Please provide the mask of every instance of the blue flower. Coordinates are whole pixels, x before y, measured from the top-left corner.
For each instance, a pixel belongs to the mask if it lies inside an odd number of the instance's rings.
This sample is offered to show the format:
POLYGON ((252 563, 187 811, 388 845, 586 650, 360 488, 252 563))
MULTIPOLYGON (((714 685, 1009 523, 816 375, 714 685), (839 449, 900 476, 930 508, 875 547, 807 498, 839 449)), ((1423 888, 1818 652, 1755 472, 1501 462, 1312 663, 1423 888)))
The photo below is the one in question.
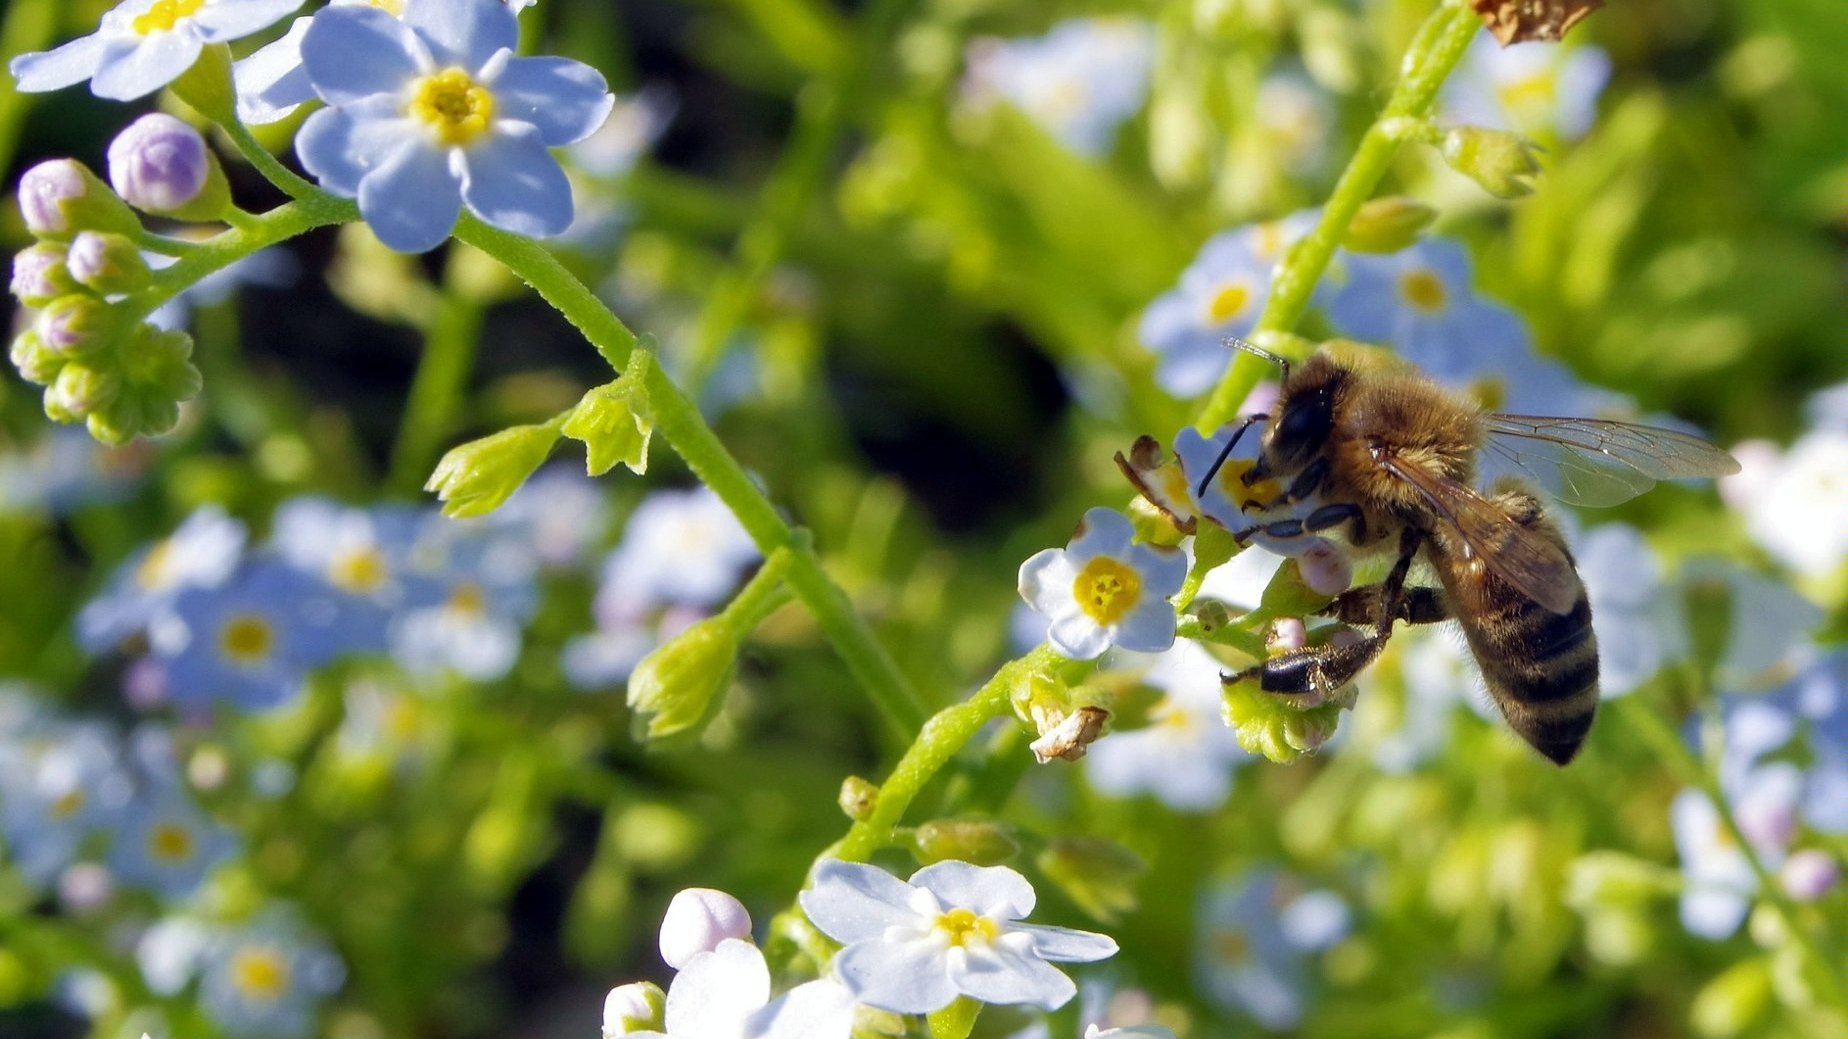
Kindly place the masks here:
POLYGON ((439 599, 402 612, 392 623, 390 638, 394 658, 413 674, 448 669, 478 682, 503 677, 518 659, 524 625, 537 607, 535 580, 539 563, 532 544, 521 532, 487 522, 477 523, 452 520, 431 512, 419 542, 416 561, 424 580, 441 590, 439 599))
POLYGON ((167 612, 174 598, 184 589, 217 587, 229 578, 242 557, 247 533, 244 525, 215 506, 204 506, 194 512, 168 537, 150 545, 117 568, 104 592, 81 608, 76 624, 78 640, 93 653, 108 650, 125 638, 138 633, 167 612))
POLYGON ((1146 792, 1178 811, 1209 811, 1222 805, 1230 793, 1235 766, 1252 759, 1238 744, 1235 732, 1223 722, 1219 662, 1193 642, 1182 642, 1158 657, 1144 680, 1167 694, 1150 711, 1150 724, 1140 729, 1115 733, 1092 745, 1085 761, 1086 777, 1095 788, 1118 797, 1146 792))
POLYGON ((303 1039, 312 1034, 320 1003, 340 988, 345 979, 345 966, 324 941, 304 927, 291 912, 273 908, 245 926, 217 928, 199 955, 201 979, 200 1001, 209 1017, 228 1035, 258 1039, 303 1039))
POLYGON ((381 652, 388 646, 387 631, 392 616, 402 609, 440 602, 444 591, 415 559, 426 513, 405 506, 348 507, 324 498, 308 496, 287 501, 275 513, 270 547, 286 562, 323 585, 327 601, 325 614, 350 652, 381 652))
POLYGON ((1525 322, 1512 310, 1473 292, 1469 259, 1462 246, 1454 241, 1428 238, 1393 254, 1344 253, 1345 281, 1324 293, 1323 304, 1330 320, 1342 334, 1355 339, 1389 345, 1435 380, 1472 393, 1487 410, 1529 414, 1588 415, 1622 408, 1622 396, 1581 384, 1562 364, 1534 353, 1525 322))
POLYGON ((605 563, 597 604, 598 615, 607 621, 619 617, 637 618, 663 606, 716 607, 735 589, 744 570, 760 557, 754 542, 717 495, 703 486, 685 490, 660 490, 647 497, 629 517, 619 545, 605 563))
POLYGON ((1598 97, 1609 79, 1612 64, 1607 54, 1597 46, 1530 43, 1502 47, 1486 34, 1478 37, 1466 52, 1456 72, 1443 86, 1444 120, 1532 134, 1556 134, 1565 138, 1579 138, 1589 129, 1595 117, 1598 97))
POLYGON ((248 561, 228 582, 216 588, 186 588, 175 597, 169 614, 150 629, 152 652, 165 666, 168 692, 174 702, 187 707, 226 702, 249 710, 275 707, 296 696, 308 671, 329 661, 339 651, 347 648, 328 611, 333 594, 324 584, 285 564, 267 559, 248 561))
POLYGON ((1048 621, 1047 641, 1060 653, 1074 660, 1092 660, 1114 646, 1139 652, 1163 652, 1174 644, 1177 620, 1171 597, 1179 592, 1189 566, 1185 555, 1177 549, 1135 542, 1131 521, 1115 510, 1100 507, 1088 509, 1066 548, 1047 548, 1021 563, 1017 585, 1021 597, 1048 621))
POLYGON ((1289 1030, 1299 1023, 1307 1006, 1309 983, 1306 954, 1329 946, 1345 935, 1348 925, 1345 905, 1329 892, 1294 893, 1291 880, 1272 869, 1260 869, 1207 891, 1200 912, 1194 961, 1196 981, 1211 999, 1223 1006, 1240 1009, 1271 1030, 1289 1030))
POLYGON ((562 168, 546 149, 581 140, 601 125, 615 102, 600 72, 562 57, 514 57, 518 33, 516 15, 495 0, 407 0, 402 20, 371 7, 333 7, 316 14, 301 44, 304 67, 318 96, 331 106, 308 118, 295 143, 304 166, 332 193, 357 198, 361 214, 383 243, 401 252, 423 252, 443 242, 464 205, 490 225, 524 236, 550 236, 566 231, 574 215, 570 187, 562 168))
POLYGON ((1630 692, 1686 653, 1685 623, 1668 588, 1654 550, 1636 529, 1620 522, 1602 525, 1573 540, 1573 553, 1597 622, 1601 696, 1610 699, 1630 692))
POLYGON ((1226 337, 1243 335, 1251 331, 1268 293, 1274 268, 1286 248, 1313 228, 1317 214, 1306 210, 1270 223, 1252 225, 1221 233, 1206 242, 1191 265, 1183 272, 1176 288, 1156 298, 1144 313, 1137 332, 1142 343, 1159 355, 1155 380, 1174 397, 1194 397, 1212 387, 1230 362, 1232 353, 1222 344, 1226 337))
POLYGON ((1785 759, 1803 761, 1799 809, 1803 820, 1820 832, 1848 835, 1848 652, 1838 651, 1816 654, 1791 680, 1766 695, 1725 697, 1722 708, 1724 743, 1721 761, 1722 786, 1732 791, 1745 787, 1757 770, 1785 759))
POLYGON ((111 843, 108 864, 117 877, 129 885, 145 887, 171 900, 189 896, 213 867, 233 854, 237 842, 230 832, 209 820, 176 783, 155 784, 140 793, 126 810, 111 843))
POLYGON ((1141 108, 1146 98, 1155 55, 1155 32, 1149 24, 1125 19, 1073 19, 1057 24, 1044 36, 1006 40, 982 39, 971 46, 969 59, 971 91, 977 101, 996 95, 1018 108, 1073 152, 1093 158, 1109 151, 1119 126, 1141 108))
POLYGON ((47 714, 28 717, 29 725, 0 745, 0 832, 9 859, 28 880, 43 885, 76 860, 89 836, 115 826, 134 789, 117 734, 104 724, 74 723, 47 714))
POLYGON ((60 516, 90 503, 114 501, 126 496, 139 483, 154 455, 147 442, 138 440, 120 447, 103 446, 82 427, 55 424, 32 443, 0 453, 0 510, 9 513, 38 509, 60 516))
POLYGON ((171 82, 194 64, 205 45, 238 39, 267 27, 300 6, 303 0, 128 0, 104 15, 96 33, 69 42, 51 51, 25 54, 12 59, 9 68, 22 92, 43 92, 90 80, 94 95, 111 100, 130 100, 149 94, 171 82))

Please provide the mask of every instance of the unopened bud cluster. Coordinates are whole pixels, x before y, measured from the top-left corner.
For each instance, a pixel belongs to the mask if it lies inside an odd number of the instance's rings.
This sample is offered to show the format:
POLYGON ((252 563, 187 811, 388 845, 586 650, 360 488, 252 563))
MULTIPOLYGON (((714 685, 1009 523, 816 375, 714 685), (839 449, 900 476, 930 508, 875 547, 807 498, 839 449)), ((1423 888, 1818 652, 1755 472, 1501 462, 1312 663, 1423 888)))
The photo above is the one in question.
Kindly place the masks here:
POLYGON ((170 116, 151 113, 120 134, 109 148, 109 184, 74 159, 50 160, 28 170, 19 183, 18 201, 25 224, 38 241, 15 255, 10 287, 31 318, 11 344, 10 359, 24 378, 43 387, 46 415, 64 424, 83 421, 96 439, 116 443, 169 431, 178 421, 180 403, 198 394, 202 378, 191 362, 192 340, 183 332, 156 328, 144 319, 158 301, 146 298, 155 278, 136 241, 143 229, 131 205, 151 214, 188 219, 210 219, 223 215, 230 202, 223 173, 196 129, 170 116))

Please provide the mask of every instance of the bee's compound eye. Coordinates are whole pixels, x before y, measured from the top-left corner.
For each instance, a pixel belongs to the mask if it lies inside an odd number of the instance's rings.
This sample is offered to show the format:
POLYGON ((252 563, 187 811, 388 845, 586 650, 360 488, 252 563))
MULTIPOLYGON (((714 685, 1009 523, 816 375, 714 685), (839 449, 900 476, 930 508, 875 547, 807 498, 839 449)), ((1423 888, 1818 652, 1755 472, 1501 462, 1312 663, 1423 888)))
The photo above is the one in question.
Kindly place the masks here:
POLYGON ((1297 400, 1293 400, 1271 432, 1273 439, 1286 451, 1294 452, 1315 449, 1326 439, 1332 422, 1331 405, 1327 392, 1318 391, 1297 400))

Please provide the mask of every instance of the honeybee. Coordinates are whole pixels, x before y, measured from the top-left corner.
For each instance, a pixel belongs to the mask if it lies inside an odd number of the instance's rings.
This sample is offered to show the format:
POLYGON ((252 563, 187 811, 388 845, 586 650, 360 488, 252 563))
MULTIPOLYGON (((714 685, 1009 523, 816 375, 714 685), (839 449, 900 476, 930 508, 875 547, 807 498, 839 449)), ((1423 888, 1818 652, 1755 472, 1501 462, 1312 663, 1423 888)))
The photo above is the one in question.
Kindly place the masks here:
POLYGON ((1696 437, 1672 430, 1604 420, 1489 413, 1384 352, 1342 343, 1324 346, 1298 366, 1236 339, 1227 345, 1265 358, 1283 369, 1275 413, 1247 417, 1198 484, 1202 495, 1247 429, 1263 422, 1257 459, 1224 483, 1265 491, 1242 499, 1242 512, 1259 518, 1285 511, 1292 517, 1234 531, 1242 542, 1257 536, 1292 538, 1342 530, 1356 551, 1396 551, 1391 572, 1379 585, 1350 589, 1324 612, 1348 624, 1371 628, 1372 635, 1354 644, 1289 651, 1225 680, 1256 678, 1265 691, 1290 697, 1327 696, 1377 659, 1398 620, 1414 624, 1457 620, 1492 698, 1514 731, 1557 765, 1572 761, 1590 730, 1598 702, 1598 654, 1586 592, 1564 537, 1518 478, 1503 478, 1486 494, 1475 489, 1478 451, 1544 486, 1567 504, 1608 505, 1632 498, 1661 479, 1727 475, 1740 468, 1728 453, 1696 437), (1437 587, 1407 586, 1411 566, 1420 557, 1437 577, 1437 587))

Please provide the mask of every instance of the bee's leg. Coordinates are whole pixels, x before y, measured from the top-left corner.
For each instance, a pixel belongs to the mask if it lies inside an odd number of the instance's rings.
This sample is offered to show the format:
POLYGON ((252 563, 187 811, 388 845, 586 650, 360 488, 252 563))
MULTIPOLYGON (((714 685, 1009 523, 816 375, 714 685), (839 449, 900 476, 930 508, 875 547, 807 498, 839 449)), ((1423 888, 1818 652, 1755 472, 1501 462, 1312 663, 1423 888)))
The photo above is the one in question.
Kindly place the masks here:
POLYGON ((1312 533, 1333 529, 1344 523, 1350 523, 1349 538, 1350 544, 1361 544, 1365 542, 1366 528, 1363 511, 1353 503, 1341 503, 1318 507, 1304 521, 1305 528, 1312 533))
POLYGON ((1316 704, 1351 681, 1377 658, 1387 642, 1387 636, 1377 635, 1355 643, 1341 646, 1322 646, 1283 653, 1235 674, 1221 676, 1222 682, 1228 684, 1253 678, 1257 680, 1262 691, 1288 699, 1302 699, 1316 704))
MULTIPOLYGON (((1320 613, 1350 625, 1373 625, 1377 623, 1382 609, 1382 592, 1379 585, 1371 585, 1345 591, 1320 613)), ((1399 608, 1393 619, 1415 625, 1438 623, 1450 618, 1446 602, 1436 588, 1412 585, 1403 590, 1399 608)))
POLYGON ((1195 489, 1195 495, 1199 496, 1203 494, 1251 425, 1257 422, 1268 420, 1269 414, 1259 413, 1244 418, 1226 446, 1222 449, 1200 481, 1195 489))
MULTIPOLYGON (((1319 458, 1302 470, 1283 493, 1267 502, 1248 499, 1241 503, 1241 511, 1269 511, 1304 500, 1312 496, 1326 483, 1331 467, 1327 458, 1319 458)), ((1251 481, 1251 476, 1258 471, 1255 467, 1244 475, 1248 485, 1251 481)))

